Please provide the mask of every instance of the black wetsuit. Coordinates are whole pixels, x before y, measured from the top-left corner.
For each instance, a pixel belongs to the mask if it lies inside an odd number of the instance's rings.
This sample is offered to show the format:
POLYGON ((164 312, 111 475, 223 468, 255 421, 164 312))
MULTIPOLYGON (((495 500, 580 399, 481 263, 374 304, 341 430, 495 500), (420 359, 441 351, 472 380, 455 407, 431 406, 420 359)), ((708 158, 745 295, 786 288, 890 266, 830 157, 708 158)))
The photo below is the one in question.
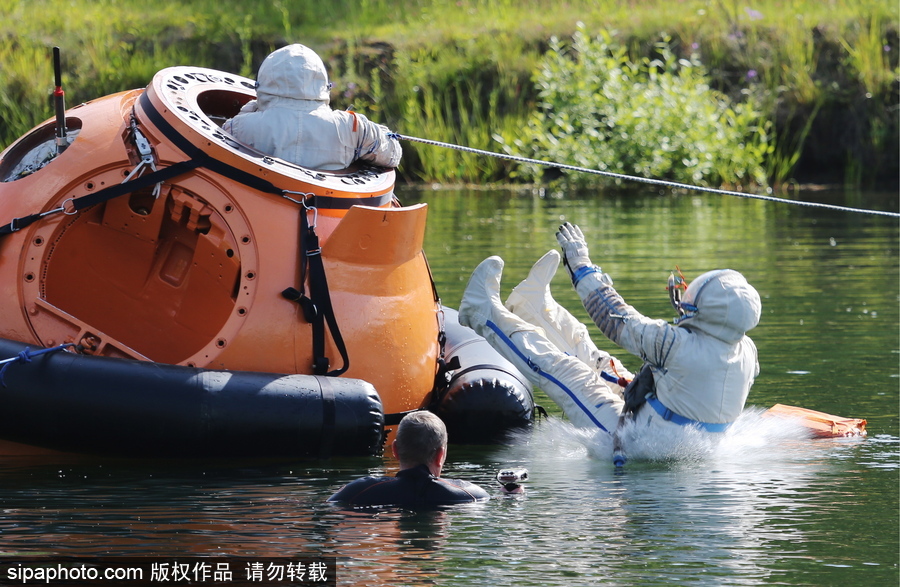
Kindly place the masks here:
POLYGON ((433 476, 425 464, 399 471, 395 477, 365 477, 347 484, 328 499, 329 502, 341 502, 354 507, 369 506, 395 506, 416 509, 479 501, 488 499, 489 495, 482 487, 466 481, 442 478, 433 476))

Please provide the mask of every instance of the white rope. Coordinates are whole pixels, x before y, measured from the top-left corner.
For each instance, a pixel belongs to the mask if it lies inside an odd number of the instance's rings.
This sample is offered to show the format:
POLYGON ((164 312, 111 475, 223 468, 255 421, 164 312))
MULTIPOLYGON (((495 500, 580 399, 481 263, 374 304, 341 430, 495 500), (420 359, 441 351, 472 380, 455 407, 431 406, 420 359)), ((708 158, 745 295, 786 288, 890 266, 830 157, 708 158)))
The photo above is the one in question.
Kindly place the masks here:
POLYGON ((488 151, 421 138, 392 133, 394 138, 476 154, 522 163, 536 164, 555 168, 592 174, 618 179, 633 181, 679 189, 691 190, 722 195, 727 195, 774 202, 857 213, 894 217, 900 218, 900 213, 876 210, 848 207, 816 202, 807 202, 757 194, 725 190, 687 184, 671 181, 633 176, 612 172, 527 158, 488 151))

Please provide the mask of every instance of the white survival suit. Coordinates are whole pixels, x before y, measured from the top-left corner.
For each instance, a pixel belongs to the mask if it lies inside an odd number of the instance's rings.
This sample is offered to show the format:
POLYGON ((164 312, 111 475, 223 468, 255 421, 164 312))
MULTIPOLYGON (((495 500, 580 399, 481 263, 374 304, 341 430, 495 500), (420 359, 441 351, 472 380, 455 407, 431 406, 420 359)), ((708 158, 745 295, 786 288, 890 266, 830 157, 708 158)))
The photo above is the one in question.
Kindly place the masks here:
MULTIPOLYGON (((590 263, 580 229, 567 224, 557 234, 577 291, 594 322, 613 341, 644 360, 655 380, 655 392, 634 413, 636 427, 692 425, 710 432, 721 432, 740 415, 752 384, 759 370, 756 348, 745 332, 757 325, 762 307, 758 293, 737 271, 727 270, 708 271, 690 284, 681 303, 685 311, 677 326, 643 316, 621 298, 608 275, 590 263)), ((625 410, 622 385, 632 377, 615 358, 594 346, 584 325, 552 299, 548 285, 558 266, 560 254, 551 250, 536 263, 526 279, 511 292, 505 307, 500 303, 499 291, 503 260, 490 256, 475 269, 463 296, 459 313, 459 322, 473 328, 561 407, 574 425, 614 433, 625 410)))
POLYGON ((336 111, 329 108, 330 86, 323 61, 314 51, 300 44, 292 44, 277 50, 266 57, 259 69, 257 79, 257 99, 247 103, 235 117, 225 122, 222 128, 241 142, 263 152, 304 167, 323 170, 343 169, 359 159, 384 167, 397 167, 401 158, 401 148, 397 140, 390 137, 388 128, 370 121, 363 115, 345 111, 336 111))

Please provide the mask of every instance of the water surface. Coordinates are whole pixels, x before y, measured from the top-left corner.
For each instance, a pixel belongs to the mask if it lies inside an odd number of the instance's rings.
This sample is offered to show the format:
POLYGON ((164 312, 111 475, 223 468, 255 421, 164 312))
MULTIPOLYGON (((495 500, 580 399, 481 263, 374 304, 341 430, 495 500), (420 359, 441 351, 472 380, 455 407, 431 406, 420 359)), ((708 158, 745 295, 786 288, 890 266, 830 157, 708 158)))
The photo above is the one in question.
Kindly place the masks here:
MULTIPOLYGON (((474 190, 406 191, 399 193, 404 203, 429 202, 429 220, 425 248, 444 304, 457 306, 470 271, 488 254, 505 258, 504 297, 543 253, 555 246, 554 229, 564 219, 580 224, 589 239, 593 260, 610 273, 627 301, 649 316, 671 318, 664 286, 670 270, 678 264, 688 280, 711 268, 728 267, 742 271, 763 295, 763 319, 751 334, 758 347, 762 369, 739 425, 717 446, 686 436, 677 451, 647 449, 648 458, 630 462, 622 474, 615 473, 599 440, 572 428, 543 394, 537 399, 552 415, 502 446, 452 446, 445 473, 491 487, 491 501, 438 512, 347 512, 323 503, 332 492, 358 475, 396 471, 392 458, 367 458, 301 462, 130 462, 90 459, 7 458, 0 463, 0 555, 154 556, 166 561, 185 556, 338 556, 339 584, 350 585, 845 585, 898 585, 900 433, 898 426, 900 324, 899 230, 895 220, 713 196, 634 194, 610 196, 474 190), (797 426, 765 420, 759 413, 776 402, 868 419, 870 436, 865 439, 810 440, 797 426), (493 480, 499 467, 523 466, 532 471, 526 494, 501 497, 493 480)), ((896 206, 896 195, 803 194, 804 198, 861 206, 896 206)), ((557 299, 587 321, 562 269, 553 284, 557 299)), ((640 362, 601 342, 596 340, 634 369, 640 362)))

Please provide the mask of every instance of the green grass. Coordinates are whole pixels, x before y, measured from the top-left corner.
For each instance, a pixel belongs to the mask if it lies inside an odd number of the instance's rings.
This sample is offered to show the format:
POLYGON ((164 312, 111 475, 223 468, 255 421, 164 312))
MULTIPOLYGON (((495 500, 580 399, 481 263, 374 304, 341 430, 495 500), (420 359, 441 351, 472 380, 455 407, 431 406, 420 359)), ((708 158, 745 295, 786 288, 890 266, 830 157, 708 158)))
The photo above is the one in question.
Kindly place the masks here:
MULTIPOLYGON (((651 54, 657 41, 670 36, 673 50, 684 56, 696 53, 710 75, 712 87, 737 103, 752 97, 771 125, 776 147, 766 165, 772 181, 789 181, 794 175, 858 185, 880 179, 896 179, 898 172, 898 8, 895 0, 631 0, 456 0, 362 0, 245 2, 236 0, 203 0, 149 3, 132 0, 0 0, 0 144, 6 145, 52 113, 49 93, 52 89, 51 47, 62 47, 66 96, 69 105, 121 90, 145 86, 159 68, 188 64, 217 68, 252 77, 261 59, 271 50, 288 42, 303 42, 323 54, 335 83, 334 106, 352 106, 404 134, 499 151, 494 135, 508 136, 526 125, 538 102, 533 78, 551 37, 570 38, 580 21, 587 32, 617 31, 635 62, 651 54)), ((470 182, 505 181, 516 171, 511 163, 406 143, 402 175, 412 181, 470 182)))

